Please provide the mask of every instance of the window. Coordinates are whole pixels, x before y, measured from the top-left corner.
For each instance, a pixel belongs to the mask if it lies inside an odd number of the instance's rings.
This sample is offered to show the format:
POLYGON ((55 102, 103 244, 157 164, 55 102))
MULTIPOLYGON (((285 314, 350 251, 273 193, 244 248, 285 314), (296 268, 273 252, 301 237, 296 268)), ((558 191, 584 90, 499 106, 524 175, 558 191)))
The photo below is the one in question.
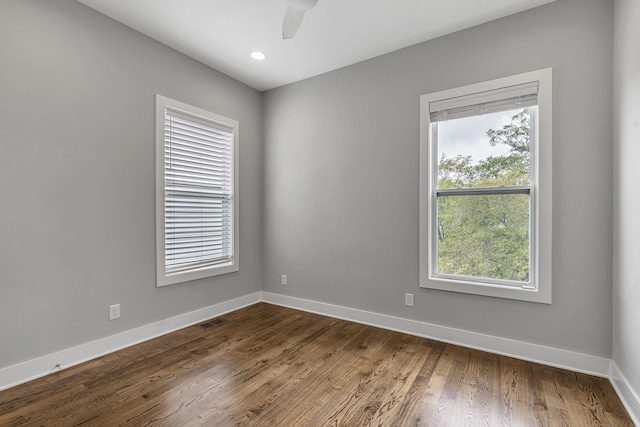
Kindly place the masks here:
POLYGON ((237 184, 238 122, 165 97, 156 95, 156 228, 157 286, 163 286, 231 272, 238 271, 237 194, 237 184))
POLYGON ((547 69, 421 96, 420 233, 420 287, 545 303, 551 302, 551 70, 547 69))

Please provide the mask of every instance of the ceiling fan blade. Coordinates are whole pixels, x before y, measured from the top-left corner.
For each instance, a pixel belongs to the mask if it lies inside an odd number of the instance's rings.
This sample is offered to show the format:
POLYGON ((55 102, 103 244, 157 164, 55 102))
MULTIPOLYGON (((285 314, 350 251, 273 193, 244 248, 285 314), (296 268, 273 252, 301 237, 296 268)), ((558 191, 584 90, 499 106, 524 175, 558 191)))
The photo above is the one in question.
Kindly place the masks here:
POLYGON ((292 39, 296 34, 302 22, 305 12, 304 10, 297 10, 289 6, 288 6, 283 23, 282 30, 282 35, 283 39, 292 39))
POLYGON ((300 11, 305 10, 305 11, 315 7, 318 2, 318 0, 287 0, 288 5, 293 8, 300 11))

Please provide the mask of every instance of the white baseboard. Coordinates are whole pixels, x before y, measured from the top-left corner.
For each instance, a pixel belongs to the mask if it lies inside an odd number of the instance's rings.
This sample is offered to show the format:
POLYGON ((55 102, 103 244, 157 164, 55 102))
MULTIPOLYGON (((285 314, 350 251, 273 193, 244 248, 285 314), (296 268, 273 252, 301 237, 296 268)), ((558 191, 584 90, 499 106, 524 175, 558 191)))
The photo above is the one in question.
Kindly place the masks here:
POLYGON ((0 369, 0 391, 52 373, 119 350, 169 333, 220 315, 260 302, 261 298, 261 292, 251 294, 223 302, 210 306, 110 336, 14 365, 0 369))
POLYGON ((640 426, 640 395, 636 392, 622 373, 614 361, 611 361, 611 382, 619 397, 636 426, 640 426))
POLYGON ((640 399, 614 363, 609 359, 458 329, 351 308, 267 292, 257 292, 217 304, 70 348, 11 366, 0 369, 0 391, 84 362, 189 326, 203 321, 262 301, 269 303, 409 334, 552 366, 602 377, 610 378, 616 390, 635 423, 640 427, 638 420, 640 412, 640 399))
POLYGON ((458 329, 376 313, 273 293, 267 292, 262 292, 262 298, 264 302, 360 323, 471 348, 542 364, 607 378, 610 376, 610 359, 549 347, 458 329))

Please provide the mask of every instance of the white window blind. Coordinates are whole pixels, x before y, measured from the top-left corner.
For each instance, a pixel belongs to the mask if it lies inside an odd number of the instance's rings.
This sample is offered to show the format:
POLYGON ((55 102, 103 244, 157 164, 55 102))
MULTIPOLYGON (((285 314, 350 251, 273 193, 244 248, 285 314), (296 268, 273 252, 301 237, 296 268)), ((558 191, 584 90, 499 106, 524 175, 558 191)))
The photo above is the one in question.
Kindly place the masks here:
POLYGON ((164 248, 165 274, 171 274, 197 270, 230 262, 234 254, 233 241, 233 155, 234 129, 221 124, 175 110, 166 107, 164 123, 164 192, 165 243, 164 248))
POLYGON ((518 85, 451 98, 431 102, 429 106, 430 119, 431 123, 447 120, 475 116, 477 115, 530 107, 538 104, 538 82, 531 82, 518 85))

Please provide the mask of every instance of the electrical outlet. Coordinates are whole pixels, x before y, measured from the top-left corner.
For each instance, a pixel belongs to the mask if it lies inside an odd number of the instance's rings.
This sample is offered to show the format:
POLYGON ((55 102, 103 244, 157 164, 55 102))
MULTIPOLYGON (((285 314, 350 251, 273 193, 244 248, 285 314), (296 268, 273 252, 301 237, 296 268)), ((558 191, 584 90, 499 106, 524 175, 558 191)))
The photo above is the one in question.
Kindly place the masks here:
POLYGON ((109 320, 112 320, 120 318, 120 304, 116 304, 114 305, 110 305, 109 308, 109 320))
POLYGON ((281 283, 283 286, 287 286, 287 275, 284 275, 284 273, 281 277, 281 283))
POLYGON ((408 306, 413 307, 414 305, 414 294, 410 293, 405 293, 405 305, 408 306))

